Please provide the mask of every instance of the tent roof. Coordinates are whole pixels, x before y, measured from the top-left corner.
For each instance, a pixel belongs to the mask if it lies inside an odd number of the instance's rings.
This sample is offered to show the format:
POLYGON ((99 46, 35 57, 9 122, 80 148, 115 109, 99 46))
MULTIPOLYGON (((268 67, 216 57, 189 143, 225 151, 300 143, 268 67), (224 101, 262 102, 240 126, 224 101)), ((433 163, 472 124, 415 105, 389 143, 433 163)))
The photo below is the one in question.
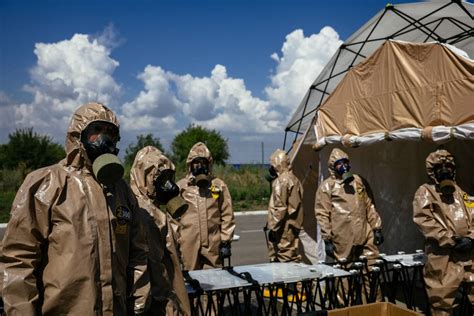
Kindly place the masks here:
POLYGON ((356 65, 370 55, 384 42, 388 39, 393 39, 420 43, 436 41, 443 42, 454 45, 474 57, 474 4, 458 1, 432 1, 427 2, 393 5, 388 5, 345 41, 318 76, 306 93, 303 99, 286 127, 286 132, 291 131, 297 133, 295 137, 307 130, 314 116, 314 112, 328 97, 334 90, 350 68, 356 65))
POLYGON ((317 147, 321 147, 328 143, 341 143, 352 146, 358 146, 386 139, 417 139, 426 138, 433 141, 444 141, 446 137, 441 137, 437 134, 432 135, 433 127, 444 129, 446 136, 473 139, 474 134, 464 135, 450 134, 452 128, 474 128, 474 113, 472 109, 474 93, 474 61, 457 54, 446 46, 438 43, 412 43, 393 41, 387 41, 368 58, 351 69, 333 92, 318 109, 315 125, 317 147))

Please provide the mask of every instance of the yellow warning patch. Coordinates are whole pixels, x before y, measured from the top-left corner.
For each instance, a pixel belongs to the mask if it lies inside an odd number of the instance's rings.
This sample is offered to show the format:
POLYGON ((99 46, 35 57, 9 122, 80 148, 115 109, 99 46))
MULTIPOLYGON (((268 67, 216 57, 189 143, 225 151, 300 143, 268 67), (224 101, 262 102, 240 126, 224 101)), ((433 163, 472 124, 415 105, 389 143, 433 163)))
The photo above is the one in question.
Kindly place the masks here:
POLYGON ((474 197, 469 196, 467 193, 464 193, 463 198, 465 205, 470 208, 474 208, 474 197))
POLYGON ((211 194, 213 198, 213 199, 217 200, 219 198, 220 194, 220 189, 216 187, 213 185, 211 185, 210 192, 211 190, 211 194))

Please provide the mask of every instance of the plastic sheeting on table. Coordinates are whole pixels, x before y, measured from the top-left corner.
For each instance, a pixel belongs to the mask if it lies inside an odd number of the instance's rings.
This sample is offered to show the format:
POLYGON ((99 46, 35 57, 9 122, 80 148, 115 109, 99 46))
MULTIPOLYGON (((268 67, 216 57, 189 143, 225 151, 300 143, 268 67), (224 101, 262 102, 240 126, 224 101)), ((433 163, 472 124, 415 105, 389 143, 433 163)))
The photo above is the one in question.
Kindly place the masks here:
POLYGON ((252 277, 255 280, 260 284, 285 283, 292 283, 304 280, 324 278, 331 275, 336 277, 341 276, 347 276, 351 274, 343 270, 334 268, 330 266, 322 264, 313 265, 309 265, 301 263, 266 263, 264 264, 239 266, 234 268, 235 271, 239 273, 248 272, 252 277))
MULTIPOLYGON (((199 270, 189 271, 189 275, 195 280, 199 281, 201 288, 205 291, 212 291, 224 289, 229 289, 249 286, 252 285, 243 279, 238 277, 231 274, 227 271, 223 269, 209 269, 205 270, 199 270)), ((188 285, 188 291, 191 289, 188 285)))
POLYGON ((420 259, 420 253, 413 253, 411 254, 406 254, 386 255, 381 257, 388 262, 393 263, 399 263, 404 266, 409 267, 417 266, 425 264, 424 263, 424 257, 422 253, 420 259))

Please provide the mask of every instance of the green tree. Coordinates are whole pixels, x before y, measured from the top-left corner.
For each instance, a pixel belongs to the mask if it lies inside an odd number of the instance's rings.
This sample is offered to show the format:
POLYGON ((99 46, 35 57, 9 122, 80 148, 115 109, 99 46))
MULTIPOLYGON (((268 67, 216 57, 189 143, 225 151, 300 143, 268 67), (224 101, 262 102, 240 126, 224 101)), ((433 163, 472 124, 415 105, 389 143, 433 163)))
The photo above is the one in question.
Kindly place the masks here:
POLYGON ((139 150, 140 150, 146 146, 153 146, 164 152, 164 150, 159 138, 155 138, 154 139, 153 134, 150 133, 146 135, 137 135, 137 139, 136 143, 132 143, 126 148, 124 160, 126 166, 130 166, 133 164, 135 157, 139 150))
POLYGON ((2 168, 9 169, 21 168, 27 171, 33 170, 56 163, 60 160, 65 157, 65 153, 64 149, 61 145, 54 143, 50 137, 46 135, 41 135, 33 131, 33 128, 28 128, 24 129, 18 129, 13 133, 9 135, 9 142, 0 146, 0 165, 2 168))
POLYGON ((227 140, 222 137, 218 131, 213 130, 209 130, 203 127, 197 125, 191 124, 182 132, 176 135, 171 145, 171 149, 173 154, 173 159, 176 164, 183 167, 190 150, 193 145, 198 142, 204 142, 211 152, 215 164, 221 165, 225 165, 225 160, 229 158, 227 140))

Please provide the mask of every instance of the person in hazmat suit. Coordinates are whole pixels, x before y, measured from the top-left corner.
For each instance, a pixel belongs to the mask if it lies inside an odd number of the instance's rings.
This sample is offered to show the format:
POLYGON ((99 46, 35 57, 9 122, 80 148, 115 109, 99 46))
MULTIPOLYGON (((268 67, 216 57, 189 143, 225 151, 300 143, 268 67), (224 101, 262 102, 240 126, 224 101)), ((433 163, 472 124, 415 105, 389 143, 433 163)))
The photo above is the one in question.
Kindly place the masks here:
POLYGON ((303 222, 303 215, 304 215, 302 202, 303 192, 302 186, 299 180, 292 172, 289 159, 285 151, 278 149, 270 157, 269 179, 272 187, 268 210, 267 224, 265 228, 268 232, 268 253, 271 262, 283 262, 300 261, 302 256, 298 253, 299 243, 299 235, 303 222))
POLYGON ((106 106, 96 103, 89 103, 78 108, 73 115, 67 133, 65 150, 66 158, 54 165, 42 168, 28 174, 16 195, 12 207, 11 216, 3 240, 4 281, 2 293, 6 314, 13 315, 124 315, 131 313, 141 314, 146 310, 150 289, 147 267, 148 250, 142 222, 137 214, 137 202, 128 185, 122 180, 123 168, 116 156, 118 150, 116 146, 119 139, 119 126, 115 114, 106 106))
POLYGON ((458 289, 463 281, 470 283, 469 296, 471 305, 474 301, 474 293, 472 293, 472 282, 474 282, 473 266, 474 256, 473 242, 474 234, 474 215, 468 196, 455 182, 456 169, 454 158, 447 150, 439 149, 428 155, 426 159, 426 170, 430 181, 420 186, 416 192, 413 202, 413 220, 425 238, 425 252, 427 259, 424 269, 424 277, 432 311, 432 315, 452 315, 454 302, 458 289))
POLYGON ((173 217, 179 217, 186 211, 188 206, 179 195, 179 187, 174 183, 175 166, 160 150, 152 146, 147 146, 137 152, 130 174, 130 186, 138 201, 140 207, 146 211, 147 236, 149 247, 149 268, 151 283, 152 300, 149 315, 173 315, 177 313, 181 315, 190 315, 190 305, 181 270, 181 263, 177 248, 177 224, 173 217), (167 213, 161 210, 160 206, 166 209, 167 213))
POLYGON ((179 218, 180 228, 179 245, 185 270, 194 270, 223 267, 223 260, 231 257, 231 243, 235 228, 235 222, 230 193, 224 181, 212 175, 212 165, 213 161, 211 153, 204 143, 198 141, 191 149, 186 160, 187 170, 187 175, 177 183, 180 189, 180 193, 189 206, 188 210, 179 218))
POLYGON ((362 255, 370 259, 378 256, 378 246, 384 241, 381 229, 381 219, 376 210, 369 185, 363 178, 350 172, 350 163, 348 155, 336 147, 331 153, 328 162, 330 176, 319 185, 316 195, 315 208, 316 219, 321 229, 321 236, 324 241, 326 255, 337 260, 345 259, 350 262, 356 260, 362 255))

